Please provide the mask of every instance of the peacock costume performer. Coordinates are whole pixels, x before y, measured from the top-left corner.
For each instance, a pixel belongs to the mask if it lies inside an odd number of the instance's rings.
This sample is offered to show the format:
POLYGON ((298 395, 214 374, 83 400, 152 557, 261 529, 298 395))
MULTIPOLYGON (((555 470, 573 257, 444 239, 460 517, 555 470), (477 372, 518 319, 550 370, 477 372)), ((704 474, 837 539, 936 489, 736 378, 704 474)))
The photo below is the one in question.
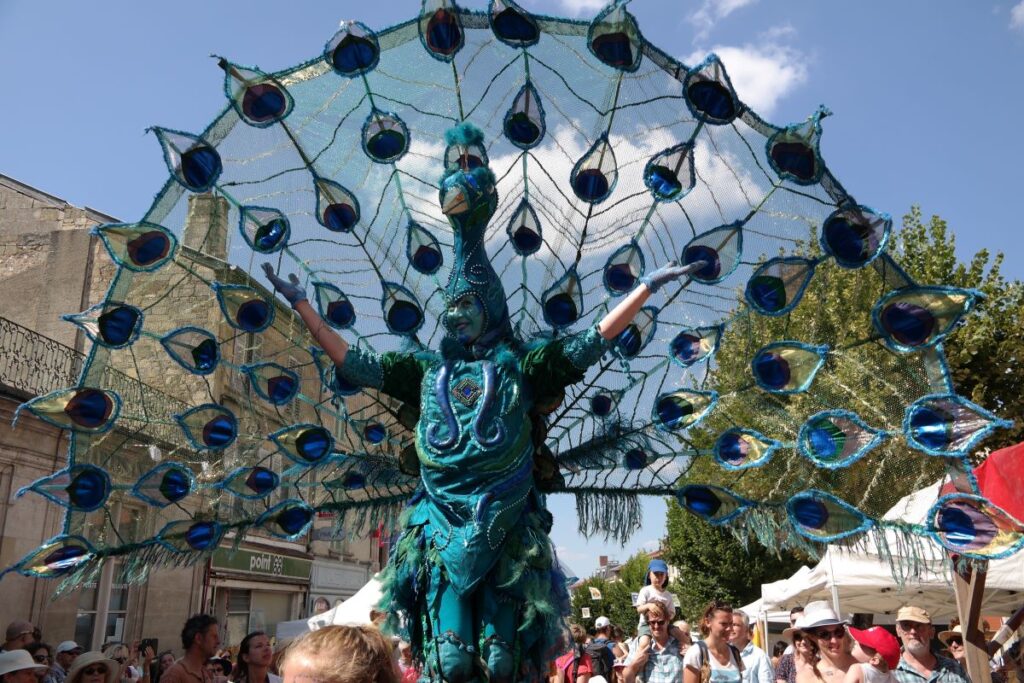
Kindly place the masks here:
POLYGON ((194 563, 250 534, 305 539, 319 512, 333 513, 338 529, 396 529, 384 582, 392 626, 411 640, 429 681, 541 680, 558 645, 568 596, 550 545, 546 494, 574 495, 582 531, 623 539, 639 526, 639 496, 673 496, 689 512, 774 548, 870 542, 901 566, 932 541, 970 561, 1010 555, 1024 545, 1024 526, 981 495, 969 462, 983 438, 1007 422, 955 392, 942 344, 984 300, 976 291, 914 282, 890 254, 891 218, 855 200, 826 166, 818 148, 826 109, 790 126, 767 123, 742 102, 717 56, 686 66, 645 40, 622 0, 611 3, 590 22, 532 15, 510 0, 491 0, 486 11, 463 10, 451 0, 424 0, 418 18, 380 32, 347 21, 313 60, 273 73, 218 60, 225 73, 226 109, 200 134, 156 128, 170 177, 143 218, 96 228, 112 262, 103 300, 67 317, 92 344, 77 381, 26 402, 20 411, 70 431, 67 467, 24 488, 67 508, 64 532, 5 571, 61 579, 59 592, 92 580, 104 562, 118 557, 124 580, 143 580, 152 566, 194 563), (952 474, 958 490, 937 500, 923 524, 883 517, 898 496, 932 482, 943 470, 952 474))

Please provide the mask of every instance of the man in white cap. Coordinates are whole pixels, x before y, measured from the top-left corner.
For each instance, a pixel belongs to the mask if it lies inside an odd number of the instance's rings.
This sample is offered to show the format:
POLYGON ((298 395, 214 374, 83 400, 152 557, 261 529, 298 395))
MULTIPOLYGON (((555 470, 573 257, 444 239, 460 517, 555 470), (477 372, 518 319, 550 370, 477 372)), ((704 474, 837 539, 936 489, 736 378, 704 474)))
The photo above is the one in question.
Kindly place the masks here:
POLYGON ((612 676, 612 669, 615 659, 614 649, 615 643, 610 639, 611 625, 610 619, 606 616, 600 616, 595 620, 594 629, 594 637, 584 648, 586 653, 590 656, 592 665, 592 677, 601 676, 609 680, 612 676))
POLYGON ((37 673, 45 671, 47 667, 36 662, 27 650, 19 649, 11 650, 0 653, 0 683, 37 683, 37 673))
POLYGON ((910 605, 902 607, 898 612, 896 619, 896 632, 903 644, 903 653, 898 665, 893 672, 899 683, 968 683, 968 679, 960 666, 956 661, 934 654, 931 649, 931 642, 934 635, 934 629, 929 613, 921 607, 910 605))
POLYGON ((55 651, 54 661, 43 683, 64 683, 67 671, 70 669, 74 661, 83 651, 82 647, 72 640, 67 640, 60 643, 57 647, 55 651))

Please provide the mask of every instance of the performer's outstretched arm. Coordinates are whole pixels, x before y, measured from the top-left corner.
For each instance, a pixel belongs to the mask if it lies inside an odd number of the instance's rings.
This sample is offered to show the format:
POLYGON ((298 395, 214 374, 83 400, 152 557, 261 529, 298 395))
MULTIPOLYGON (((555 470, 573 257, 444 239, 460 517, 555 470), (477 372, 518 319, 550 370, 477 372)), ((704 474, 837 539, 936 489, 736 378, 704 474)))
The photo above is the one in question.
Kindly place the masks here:
POLYGON ((264 263, 263 268, 266 275, 276 290, 290 303, 292 307, 299 315, 319 345, 335 364, 340 366, 344 361, 350 345, 326 323, 309 303, 305 291, 295 274, 289 274, 289 282, 276 275, 271 263, 264 263))
POLYGON ((614 339, 626 329, 652 293, 656 292, 662 286, 667 283, 678 279, 706 266, 706 261, 699 261, 682 266, 673 261, 641 279, 640 284, 631 292, 599 322, 598 327, 599 332, 604 339, 609 340, 614 339))

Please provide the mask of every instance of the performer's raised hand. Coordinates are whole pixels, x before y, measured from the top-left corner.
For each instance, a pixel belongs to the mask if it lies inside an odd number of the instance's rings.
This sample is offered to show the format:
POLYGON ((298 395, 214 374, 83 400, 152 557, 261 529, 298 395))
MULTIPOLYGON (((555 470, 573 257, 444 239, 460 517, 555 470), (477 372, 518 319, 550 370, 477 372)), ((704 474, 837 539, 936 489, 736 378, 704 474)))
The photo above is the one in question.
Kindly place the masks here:
POLYGON ((655 293, 664 285, 670 282, 677 280, 706 266, 708 262, 701 260, 689 264, 681 265, 674 260, 662 266, 640 280, 649 289, 651 293, 655 293))
POLYGON ((276 274, 272 265, 268 261, 261 264, 268 279, 273 285, 275 290, 285 298, 294 309, 299 302, 307 300, 307 295, 298 278, 294 273, 289 273, 289 280, 285 281, 276 274))

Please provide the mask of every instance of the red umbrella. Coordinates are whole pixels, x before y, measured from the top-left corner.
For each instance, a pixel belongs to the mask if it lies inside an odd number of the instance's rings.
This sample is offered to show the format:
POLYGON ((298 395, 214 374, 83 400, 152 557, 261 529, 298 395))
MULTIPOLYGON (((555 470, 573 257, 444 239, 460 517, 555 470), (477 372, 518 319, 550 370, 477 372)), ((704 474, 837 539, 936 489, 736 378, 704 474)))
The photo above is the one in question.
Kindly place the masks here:
MULTIPOLYGON (((1024 442, 992 452, 985 461, 973 470, 979 484, 981 494, 995 505, 999 507, 1018 520, 1024 522, 1024 498, 1019 493, 1024 482, 1024 442)), ((940 495, 951 493, 955 490, 952 483, 947 483, 941 490, 940 495)))

